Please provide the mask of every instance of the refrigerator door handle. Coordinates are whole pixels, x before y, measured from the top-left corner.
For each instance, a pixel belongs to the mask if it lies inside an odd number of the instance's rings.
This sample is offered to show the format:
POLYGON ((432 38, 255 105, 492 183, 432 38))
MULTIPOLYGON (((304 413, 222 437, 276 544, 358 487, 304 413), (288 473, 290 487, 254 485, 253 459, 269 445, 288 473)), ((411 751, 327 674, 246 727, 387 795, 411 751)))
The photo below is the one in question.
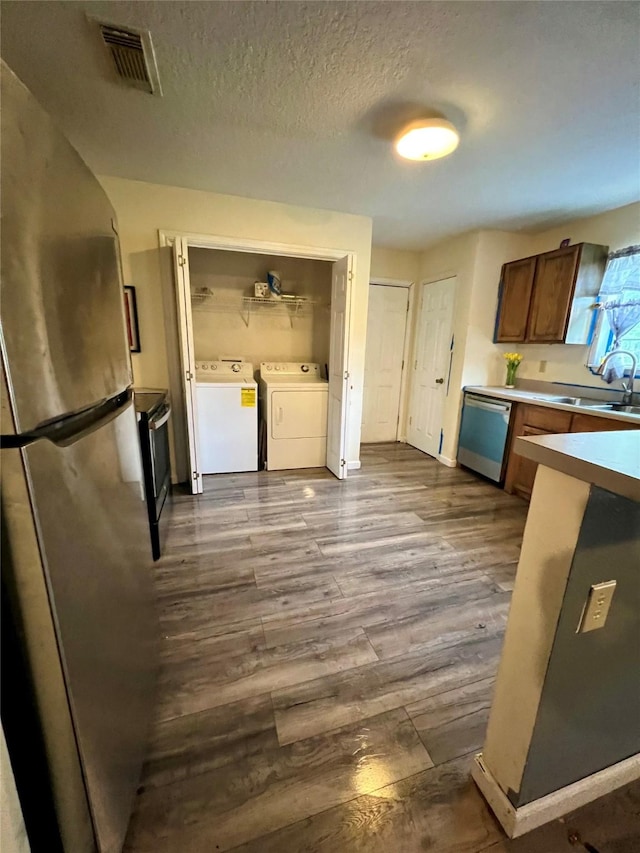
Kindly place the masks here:
POLYGON ((29 432, 12 435, 0 435, 0 449, 13 449, 26 447, 37 441, 45 439, 59 446, 70 446, 86 435, 100 428, 116 417, 132 400, 132 390, 127 390, 89 409, 62 419, 39 427, 29 432))

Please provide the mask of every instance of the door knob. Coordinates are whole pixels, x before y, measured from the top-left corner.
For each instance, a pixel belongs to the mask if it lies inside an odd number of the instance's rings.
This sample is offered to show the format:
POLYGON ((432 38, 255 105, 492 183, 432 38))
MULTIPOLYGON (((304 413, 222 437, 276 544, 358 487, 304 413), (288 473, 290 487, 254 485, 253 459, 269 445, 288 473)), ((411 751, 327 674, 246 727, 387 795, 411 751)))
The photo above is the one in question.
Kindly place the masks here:
POLYGON ((435 380, 436 384, 443 384, 444 382, 444 378, 439 378, 435 380))

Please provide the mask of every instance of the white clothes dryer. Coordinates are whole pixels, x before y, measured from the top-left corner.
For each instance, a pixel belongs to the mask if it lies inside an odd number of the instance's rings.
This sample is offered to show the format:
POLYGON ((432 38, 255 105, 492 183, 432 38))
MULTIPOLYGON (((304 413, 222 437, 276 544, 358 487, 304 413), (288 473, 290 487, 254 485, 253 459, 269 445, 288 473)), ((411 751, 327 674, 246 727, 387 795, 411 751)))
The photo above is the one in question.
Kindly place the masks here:
POLYGON ((328 398, 328 382, 321 377, 319 364, 306 363, 277 363, 269 362, 260 364, 260 387, 261 408, 266 438, 266 466, 268 470, 277 470, 326 466, 326 459, 328 398))
POLYGON ((196 409, 198 452, 198 464, 202 474, 258 471, 258 447, 257 384, 254 378, 252 365, 246 362, 196 361, 196 409))

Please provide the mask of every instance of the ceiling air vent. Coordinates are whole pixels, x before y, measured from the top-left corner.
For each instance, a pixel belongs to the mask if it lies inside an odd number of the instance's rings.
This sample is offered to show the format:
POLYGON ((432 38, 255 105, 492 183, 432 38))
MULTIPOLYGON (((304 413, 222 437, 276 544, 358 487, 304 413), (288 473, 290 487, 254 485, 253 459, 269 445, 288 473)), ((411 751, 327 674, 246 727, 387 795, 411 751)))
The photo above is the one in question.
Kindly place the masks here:
POLYGON ((100 31, 103 41, 109 50, 117 74, 127 85, 152 94, 161 95, 162 93, 150 34, 99 22, 100 31))

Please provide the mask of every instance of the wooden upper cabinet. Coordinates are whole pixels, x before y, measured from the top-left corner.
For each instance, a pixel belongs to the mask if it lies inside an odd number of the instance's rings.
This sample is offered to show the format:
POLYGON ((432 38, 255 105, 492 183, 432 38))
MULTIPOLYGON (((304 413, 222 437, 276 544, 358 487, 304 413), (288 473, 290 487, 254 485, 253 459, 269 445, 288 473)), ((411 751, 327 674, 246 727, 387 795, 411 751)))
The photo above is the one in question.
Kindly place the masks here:
POLYGON ((535 277, 535 287, 533 293, 526 340, 532 342, 559 343, 564 341, 572 301, 575 279, 582 246, 577 244, 538 256, 535 277))
POLYGON ((588 343, 593 315, 593 305, 599 291, 605 269, 608 247, 591 244, 576 244, 538 255, 504 264, 502 271, 499 304, 494 338, 496 342, 564 343, 583 344, 588 343))
POLYGON ((501 342, 519 342, 524 341, 526 333, 536 265, 536 256, 505 264, 503 268, 500 299, 495 340, 501 342))

